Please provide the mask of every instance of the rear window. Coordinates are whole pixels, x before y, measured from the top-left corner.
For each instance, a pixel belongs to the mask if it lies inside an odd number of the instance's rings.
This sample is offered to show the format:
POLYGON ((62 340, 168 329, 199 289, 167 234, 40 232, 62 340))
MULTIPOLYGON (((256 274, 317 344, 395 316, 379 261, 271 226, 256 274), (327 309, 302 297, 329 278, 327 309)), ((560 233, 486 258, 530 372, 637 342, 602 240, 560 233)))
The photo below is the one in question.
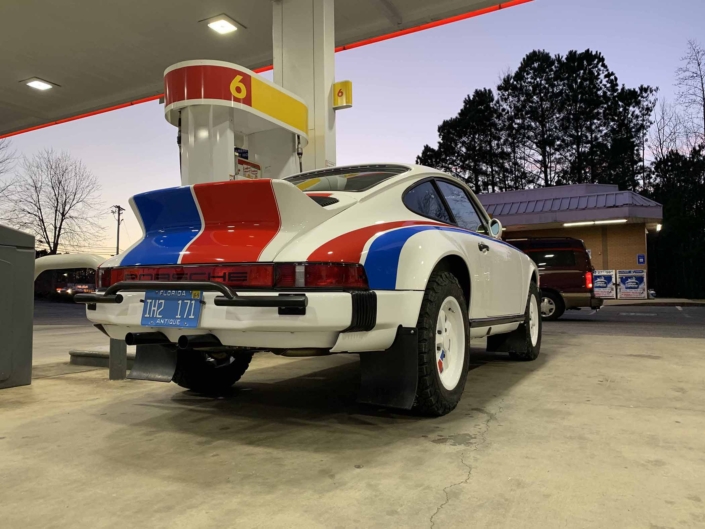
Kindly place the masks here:
POLYGON ((367 190, 390 178, 408 171, 408 168, 400 166, 381 166, 343 168, 320 171, 290 177, 286 179, 303 191, 332 191, 359 192, 367 190))
POLYGON ((542 250, 540 251, 526 251, 527 255, 534 261, 539 268, 549 268, 558 267, 562 268, 569 267, 574 267, 576 263, 574 251, 546 250, 542 250))

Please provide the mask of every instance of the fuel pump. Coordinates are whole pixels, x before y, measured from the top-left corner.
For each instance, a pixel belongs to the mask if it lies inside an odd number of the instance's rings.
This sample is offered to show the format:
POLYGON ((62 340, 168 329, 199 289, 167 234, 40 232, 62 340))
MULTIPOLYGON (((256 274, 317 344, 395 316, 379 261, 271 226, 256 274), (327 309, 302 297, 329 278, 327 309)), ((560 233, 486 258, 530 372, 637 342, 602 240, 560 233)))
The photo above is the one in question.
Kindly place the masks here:
POLYGON ((197 60, 177 63, 165 70, 165 119, 178 128, 182 185, 247 178, 282 178, 300 172, 303 149, 308 143, 308 109, 302 99, 244 67, 221 61, 197 60))

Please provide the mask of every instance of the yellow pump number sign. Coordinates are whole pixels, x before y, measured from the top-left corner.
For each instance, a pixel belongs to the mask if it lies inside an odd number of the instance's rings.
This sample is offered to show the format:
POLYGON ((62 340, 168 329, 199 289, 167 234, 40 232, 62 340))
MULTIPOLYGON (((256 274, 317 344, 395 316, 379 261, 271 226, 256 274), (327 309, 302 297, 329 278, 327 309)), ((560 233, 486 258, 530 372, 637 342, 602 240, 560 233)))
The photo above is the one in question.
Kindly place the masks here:
POLYGON ((351 81, 341 81, 334 84, 333 99, 333 109, 337 110, 349 108, 353 106, 352 83, 351 81))

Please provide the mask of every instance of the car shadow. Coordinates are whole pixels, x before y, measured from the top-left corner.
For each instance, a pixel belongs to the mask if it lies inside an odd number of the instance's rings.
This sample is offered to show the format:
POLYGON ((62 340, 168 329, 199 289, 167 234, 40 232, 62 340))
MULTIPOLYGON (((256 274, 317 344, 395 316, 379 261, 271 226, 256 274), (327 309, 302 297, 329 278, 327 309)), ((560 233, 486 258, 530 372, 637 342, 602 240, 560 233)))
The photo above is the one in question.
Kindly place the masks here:
POLYGON ((416 444, 419 450, 437 450, 436 443, 461 443, 463 447, 472 446, 492 423, 501 421, 504 397, 513 387, 545 365, 550 355, 532 362, 513 362, 505 354, 474 351, 463 397, 455 410, 445 416, 436 418, 420 417, 409 412, 358 404, 356 398, 359 385, 359 361, 354 356, 307 359, 288 365, 299 372, 296 376, 286 376, 287 362, 259 368, 249 373, 226 395, 217 398, 207 397, 177 387, 134 381, 139 384, 153 384, 154 390, 141 391, 126 398, 116 399, 96 410, 95 419, 111 423, 111 432, 101 442, 101 455, 107 465, 129 467, 132 472, 200 485, 208 486, 207 477, 189 470, 194 465, 213 465, 207 457, 227 457, 229 461, 238 461, 250 454, 274 454, 275 459, 283 461, 300 454, 304 457, 316 456, 339 459, 364 458, 367 464, 395 453, 394 447, 416 444), (132 457, 124 458, 126 446, 132 457))
POLYGON ((102 419, 120 423, 127 429, 140 430, 148 437, 166 434, 184 434, 200 440, 204 446, 221 441, 234 446, 265 446, 275 449, 290 450, 293 442, 297 450, 334 452, 351 448, 364 450, 396 443, 413 436, 431 435, 438 428, 448 428, 470 417, 481 414, 514 385, 544 364, 545 360, 530 362, 513 362, 506 354, 473 352, 464 395, 456 410, 441 418, 420 417, 404 410, 394 410, 356 403, 359 386, 359 361, 349 357, 337 366, 320 368, 324 359, 314 359, 311 371, 289 378, 281 375, 286 371, 277 365, 256 369, 250 376, 246 375, 228 394, 216 398, 203 396, 186 390, 173 393, 155 392, 141 393, 139 397, 112 403, 100 414, 102 419), (126 412, 125 406, 149 411, 132 413, 126 412), (300 445, 295 441, 302 435, 309 440, 300 445))

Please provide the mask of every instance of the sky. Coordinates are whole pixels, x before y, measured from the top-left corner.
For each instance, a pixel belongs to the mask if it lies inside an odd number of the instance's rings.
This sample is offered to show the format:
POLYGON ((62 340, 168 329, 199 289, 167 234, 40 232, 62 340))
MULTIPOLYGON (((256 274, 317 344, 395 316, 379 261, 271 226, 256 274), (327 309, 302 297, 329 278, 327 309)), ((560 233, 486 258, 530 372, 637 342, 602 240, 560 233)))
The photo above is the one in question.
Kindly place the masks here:
MULTIPOLYGON (((354 107, 337 113, 337 164, 376 162, 413 162, 425 144, 436 145, 438 124, 458 113, 464 97, 478 88, 495 87, 501 74, 517 67, 524 55, 536 48, 563 55, 571 49, 600 51, 621 82, 629 86, 645 84, 660 88, 659 96, 674 100, 674 74, 689 38, 705 44, 705 0, 536 0, 531 3, 337 54, 336 59, 336 79, 353 81, 354 107)), ((180 184, 176 129, 165 121, 161 104, 151 102, 13 137, 13 146, 19 154, 30 155, 46 147, 64 151, 81 160, 98 178, 106 211, 115 203, 128 208, 121 234, 121 250, 138 240, 142 232, 127 202, 136 193, 180 184)), ((104 219, 105 230, 86 251, 108 256, 115 245, 115 222, 109 212, 104 219)))

